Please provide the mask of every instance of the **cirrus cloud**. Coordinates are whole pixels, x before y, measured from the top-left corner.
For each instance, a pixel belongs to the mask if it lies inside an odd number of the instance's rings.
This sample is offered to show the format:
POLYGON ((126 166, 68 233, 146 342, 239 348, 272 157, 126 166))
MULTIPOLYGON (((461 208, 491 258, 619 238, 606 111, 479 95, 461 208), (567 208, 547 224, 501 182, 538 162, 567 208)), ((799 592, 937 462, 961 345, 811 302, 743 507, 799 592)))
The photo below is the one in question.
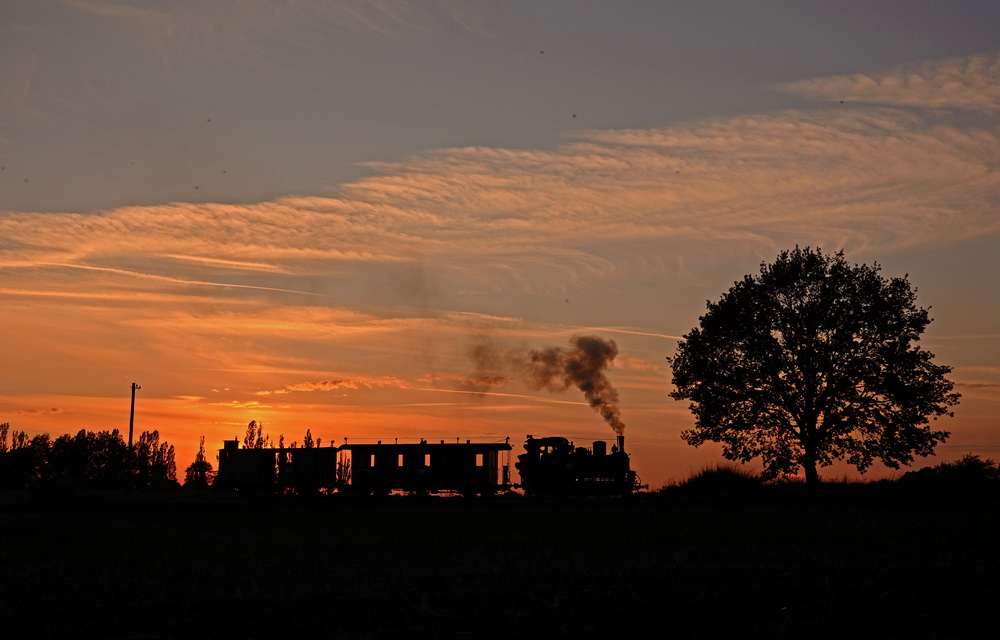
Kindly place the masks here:
POLYGON ((842 75, 811 79, 779 85, 778 89, 814 99, 940 109, 964 109, 988 112, 1000 111, 1000 52, 928 61, 900 66, 879 72, 842 75))
POLYGON ((154 286, 173 291, 213 285, 311 294, 342 291, 358 281, 384 282, 391 288, 436 288, 469 293, 550 292, 594 282, 666 277, 720 251, 751 250, 764 257, 789 241, 871 252, 995 233, 1000 227, 995 208, 1000 192, 1000 129, 943 122, 892 109, 796 111, 705 121, 659 129, 591 131, 580 140, 549 151, 478 148, 447 149, 378 168, 379 174, 344 185, 334 197, 292 197, 249 205, 207 203, 128 207, 89 214, 0 213, 0 265, 41 275, 39 269, 100 270, 126 278, 147 277, 154 286))
POLYGON ((402 379, 390 375, 378 377, 357 377, 351 378, 301 382, 288 385, 283 388, 275 390, 264 390, 255 392, 255 395, 281 395, 299 392, 328 391, 346 389, 356 390, 389 387, 400 389, 406 389, 411 388, 411 384, 402 379))

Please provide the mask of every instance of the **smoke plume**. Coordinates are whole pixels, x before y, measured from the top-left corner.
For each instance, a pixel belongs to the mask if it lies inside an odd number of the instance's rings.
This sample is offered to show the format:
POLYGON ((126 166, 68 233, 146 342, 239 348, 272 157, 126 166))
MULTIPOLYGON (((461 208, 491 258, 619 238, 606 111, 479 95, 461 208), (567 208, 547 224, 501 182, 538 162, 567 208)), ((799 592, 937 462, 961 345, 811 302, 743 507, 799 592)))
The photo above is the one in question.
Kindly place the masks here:
POLYGON ((592 408, 599 413, 617 434, 622 435, 625 426, 620 417, 618 392, 612 385, 606 374, 608 366, 612 364, 618 353, 617 345, 613 340, 592 336, 577 336, 570 340, 571 348, 555 347, 527 350, 500 349, 492 341, 482 340, 470 350, 470 356, 477 362, 477 376, 483 376, 505 369, 512 369, 523 375, 534 388, 552 391, 561 391, 574 387, 581 391, 592 408))
POLYGON ((607 340, 594 336, 578 336, 571 340, 572 349, 553 347, 530 351, 528 356, 531 366, 532 379, 536 387, 551 390, 562 390, 574 386, 582 391, 590 406, 601 415, 617 434, 623 434, 625 424, 621 421, 618 405, 619 395, 607 377, 606 370, 618 354, 617 345, 613 340, 607 340))

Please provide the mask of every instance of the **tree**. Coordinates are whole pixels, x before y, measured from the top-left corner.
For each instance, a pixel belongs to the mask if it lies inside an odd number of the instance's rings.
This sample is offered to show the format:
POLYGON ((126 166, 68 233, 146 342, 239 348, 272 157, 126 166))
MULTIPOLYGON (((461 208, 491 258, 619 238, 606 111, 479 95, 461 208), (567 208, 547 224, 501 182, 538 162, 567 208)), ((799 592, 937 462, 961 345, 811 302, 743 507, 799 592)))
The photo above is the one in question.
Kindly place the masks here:
POLYGON ((192 464, 188 466, 185 472, 185 486, 200 488, 208 487, 211 483, 215 475, 212 464, 210 463, 205 455, 205 437, 201 435, 199 450, 192 464))
POLYGON ((307 429, 303 442, 303 448, 315 448, 315 443, 310 429, 307 429))
POLYGON ((263 433, 263 424, 254 420, 248 424, 243 443, 244 449, 258 449, 269 448, 271 445, 270 436, 263 433))
POLYGON ((922 481, 932 483, 958 485, 995 484, 1000 483, 1000 465, 992 459, 984 459, 977 455, 969 453, 957 460, 950 462, 942 462, 935 466, 907 472, 901 479, 905 482, 922 481))
POLYGON ((92 446, 86 430, 81 430, 74 436, 67 434, 61 435, 53 441, 48 461, 51 476, 67 486, 86 486, 92 482, 92 478, 90 461, 92 446))
POLYGON ((176 468, 174 447, 167 442, 160 442, 158 431, 144 432, 140 435, 138 442, 131 450, 118 430, 95 432, 81 430, 75 435, 64 434, 53 441, 47 433, 30 438, 22 431, 13 430, 11 446, 7 447, 6 436, 10 426, 3 422, 0 426, 0 488, 33 488, 41 486, 59 486, 65 488, 114 488, 167 486, 176 485, 176 468))
POLYGON ((130 486, 131 470, 130 458, 132 454, 124 438, 117 428, 111 431, 106 430, 87 435, 90 461, 90 475, 98 486, 109 487, 125 487, 130 486))
POLYGON ((3 452, 0 458, 0 489, 18 489, 31 488, 46 480, 47 464, 51 447, 51 440, 48 434, 42 434, 30 439, 26 432, 17 430, 10 431, 11 443, 8 449, 6 435, 10 424, 4 423, 2 448, 3 452))
POLYGON ((176 485, 176 474, 175 451, 173 446, 166 442, 160 443, 158 430, 150 432, 144 431, 140 436, 133 452, 134 460, 134 478, 138 486, 164 486, 172 484, 176 485))
POLYGON ((864 473, 876 459, 892 469, 911 462, 914 455, 927 456, 951 434, 929 429, 929 419, 947 415, 960 398, 946 376, 952 368, 933 364, 933 354, 915 344, 930 321, 927 310, 917 307, 907 277, 887 279, 879 275, 880 265, 848 265, 842 251, 832 255, 799 247, 781 253, 773 264, 761 264, 760 274, 739 281, 700 317, 700 325, 683 337, 671 362, 676 400, 688 400, 696 420, 694 428, 683 432, 681 437, 695 447, 709 441, 722 443, 724 457, 745 463, 760 456, 767 479, 803 470, 808 485, 819 483, 817 468, 843 459, 864 473))

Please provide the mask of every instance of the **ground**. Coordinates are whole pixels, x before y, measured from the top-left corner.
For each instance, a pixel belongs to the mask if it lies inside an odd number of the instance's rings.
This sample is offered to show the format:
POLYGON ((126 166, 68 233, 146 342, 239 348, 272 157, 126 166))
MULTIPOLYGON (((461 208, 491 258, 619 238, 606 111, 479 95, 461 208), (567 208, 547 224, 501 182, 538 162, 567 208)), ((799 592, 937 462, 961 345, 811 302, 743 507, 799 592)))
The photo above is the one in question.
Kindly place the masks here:
POLYGON ((0 626, 17 637, 238 638, 308 637, 313 638, 512 638, 532 635, 557 638, 660 637, 958 637, 974 635, 980 624, 992 624, 1000 559, 995 538, 1000 522, 997 502, 939 500, 930 505, 913 501, 791 500, 684 500, 641 494, 621 499, 430 498, 306 499, 11 497, 1 503, 0 626))

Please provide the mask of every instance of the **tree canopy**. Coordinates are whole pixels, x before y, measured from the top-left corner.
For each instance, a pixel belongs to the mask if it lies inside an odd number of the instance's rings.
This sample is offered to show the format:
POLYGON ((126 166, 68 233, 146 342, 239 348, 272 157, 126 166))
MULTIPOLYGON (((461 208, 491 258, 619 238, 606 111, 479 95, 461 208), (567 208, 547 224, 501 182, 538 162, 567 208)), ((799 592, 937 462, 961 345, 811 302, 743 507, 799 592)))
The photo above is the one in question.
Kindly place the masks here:
POLYGON ((211 484, 214 478, 215 474, 213 466, 205 454, 205 437, 202 435, 200 439, 199 449, 194 460, 185 470, 185 476, 184 485, 197 488, 206 488, 211 484))
POLYGON ((69 488, 148 488, 176 486, 176 468, 174 447, 167 442, 160 442, 158 431, 142 432, 136 445, 130 450, 123 436, 118 430, 94 432, 81 430, 74 435, 65 434, 53 439, 46 433, 29 438, 25 432, 16 430, 10 431, 8 422, 0 425, 0 490, 56 486, 69 488), (9 432, 11 437, 9 446, 7 438, 9 432))
POLYGON ((696 420, 694 428, 683 432, 681 437, 694 447, 710 441, 722 443, 725 458, 745 462, 761 457, 766 478, 803 471, 808 484, 819 482, 817 469, 842 459, 864 473, 876 459, 892 469, 912 461, 914 455, 926 456, 951 434, 929 428, 930 419, 947 415, 960 398, 946 376, 952 368, 934 364, 934 355, 916 344, 930 321, 927 310, 916 306, 915 293, 906 278, 882 278, 879 265, 850 265, 841 252, 826 256, 820 249, 798 248, 781 253, 773 264, 761 264, 760 273, 740 280, 716 302, 710 302, 698 326, 683 337, 671 362, 675 400, 688 400, 696 420))
POLYGON ((263 432, 263 423, 253 420, 248 425, 243 441, 243 448, 248 449, 258 449, 269 448, 271 445, 270 436, 263 432))

